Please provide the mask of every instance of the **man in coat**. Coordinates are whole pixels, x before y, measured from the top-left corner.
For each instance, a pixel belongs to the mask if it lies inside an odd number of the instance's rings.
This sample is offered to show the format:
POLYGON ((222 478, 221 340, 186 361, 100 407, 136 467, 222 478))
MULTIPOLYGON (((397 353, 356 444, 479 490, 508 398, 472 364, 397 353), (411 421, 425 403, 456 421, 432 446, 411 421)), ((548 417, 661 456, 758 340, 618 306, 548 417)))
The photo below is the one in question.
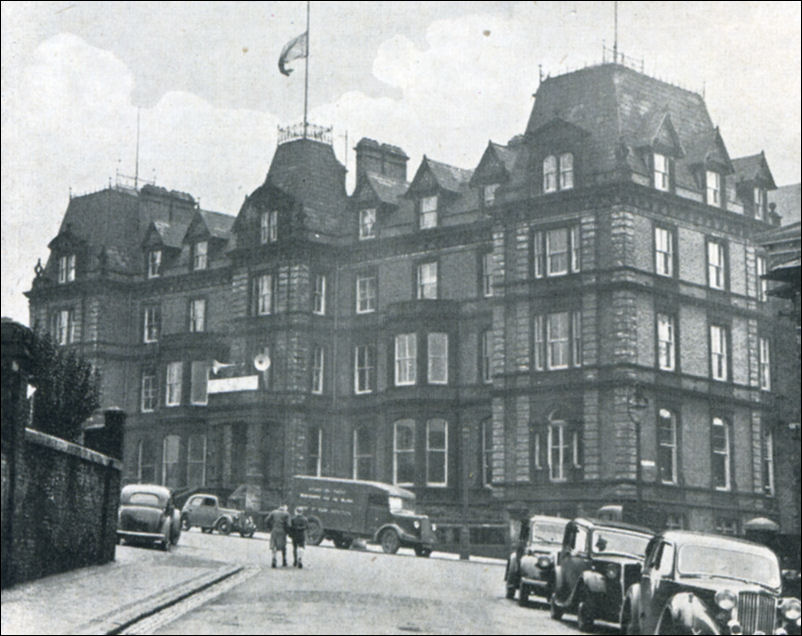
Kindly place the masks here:
POLYGON ((291 520, 290 534, 293 546, 294 567, 303 568, 303 564, 302 560, 305 546, 306 534, 308 527, 308 523, 307 519, 303 514, 302 509, 296 506, 294 515, 291 520))
POLYGON ((278 551, 281 551, 283 560, 283 567, 287 567, 286 548, 286 538, 287 534, 290 529, 290 516, 288 512, 288 508, 286 504, 282 504, 280 507, 272 511, 268 516, 266 522, 267 527, 271 535, 270 546, 272 557, 271 567, 276 569, 277 565, 276 555, 278 551))

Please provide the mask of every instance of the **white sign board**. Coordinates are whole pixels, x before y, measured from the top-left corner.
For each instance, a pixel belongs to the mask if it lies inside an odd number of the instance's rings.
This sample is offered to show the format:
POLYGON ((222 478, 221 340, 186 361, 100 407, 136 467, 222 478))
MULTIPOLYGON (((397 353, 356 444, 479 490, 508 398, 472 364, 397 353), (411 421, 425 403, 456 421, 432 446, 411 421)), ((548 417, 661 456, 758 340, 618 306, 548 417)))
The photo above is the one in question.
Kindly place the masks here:
POLYGON ((249 376, 241 376, 229 378, 211 379, 208 380, 207 391, 209 394, 257 390, 259 385, 259 375, 251 375, 249 376))

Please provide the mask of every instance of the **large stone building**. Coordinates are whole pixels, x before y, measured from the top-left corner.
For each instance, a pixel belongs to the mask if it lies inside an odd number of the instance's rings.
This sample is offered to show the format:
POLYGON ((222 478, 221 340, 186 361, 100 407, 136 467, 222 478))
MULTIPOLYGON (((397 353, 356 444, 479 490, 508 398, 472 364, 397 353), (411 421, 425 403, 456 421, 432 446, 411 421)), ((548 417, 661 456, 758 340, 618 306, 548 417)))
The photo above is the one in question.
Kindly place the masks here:
POLYGON ((71 199, 49 260, 30 290, 31 321, 92 359, 103 371, 104 407, 113 404, 128 411, 125 478, 236 493, 250 508, 265 509, 281 498, 293 473, 307 473, 376 479, 408 486, 440 524, 444 541, 468 515, 474 542, 488 542, 505 512, 592 513, 605 503, 650 525, 739 532, 752 516, 779 518, 774 500, 772 354, 782 343, 766 295, 764 254, 751 237, 772 227, 766 193, 776 187, 764 155, 732 159, 700 96, 617 64, 603 64, 542 81, 526 130, 504 145, 491 142, 472 171, 427 158, 411 171, 403 149, 365 138, 356 145, 357 186, 347 194, 344 169, 322 135, 280 139, 264 183, 246 198, 236 217, 200 210, 191 196, 151 186, 134 189, 115 187, 71 199), (231 365, 208 374, 215 362, 231 365))

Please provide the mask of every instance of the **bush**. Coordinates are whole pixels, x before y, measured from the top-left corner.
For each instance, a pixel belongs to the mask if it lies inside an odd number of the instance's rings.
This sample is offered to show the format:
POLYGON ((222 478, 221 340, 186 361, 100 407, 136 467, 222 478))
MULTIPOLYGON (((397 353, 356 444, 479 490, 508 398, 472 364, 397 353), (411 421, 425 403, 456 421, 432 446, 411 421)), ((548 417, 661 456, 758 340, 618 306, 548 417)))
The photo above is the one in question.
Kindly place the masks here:
POLYGON ((36 332, 33 337, 32 350, 32 372, 30 382, 37 389, 34 398, 32 426, 38 430, 72 441, 78 440, 82 432, 82 425, 100 405, 100 376, 90 363, 71 350, 58 347, 49 334, 36 332))

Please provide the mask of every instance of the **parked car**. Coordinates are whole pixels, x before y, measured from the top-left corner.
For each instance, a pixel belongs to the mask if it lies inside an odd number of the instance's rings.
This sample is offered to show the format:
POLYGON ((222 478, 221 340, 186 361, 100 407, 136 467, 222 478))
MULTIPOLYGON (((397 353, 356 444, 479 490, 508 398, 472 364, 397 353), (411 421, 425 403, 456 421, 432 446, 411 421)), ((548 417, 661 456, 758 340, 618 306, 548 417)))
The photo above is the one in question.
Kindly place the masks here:
POLYGON ((331 539, 337 548, 348 549, 355 538, 363 538, 380 544, 385 553, 393 554, 402 546, 412 547, 418 557, 429 557, 435 542, 435 527, 426 515, 415 512, 415 494, 409 491, 389 484, 371 481, 295 475, 292 480, 290 503, 303 509, 309 523, 307 541, 316 546, 325 538, 331 539))
POLYGON ((167 551, 179 541, 181 531, 180 515, 174 504, 172 491, 164 486, 149 484, 129 484, 122 489, 118 514, 117 541, 134 544, 148 543, 160 545, 163 550, 167 551))
POLYGON ((505 575, 506 595, 508 599, 514 598, 517 589, 519 594, 519 605, 526 605, 530 594, 535 593, 549 599, 553 588, 554 576, 554 568, 568 520, 564 518, 536 515, 521 525, 521 534, 515 552, 511 553, 508 559, 505 575))
POLYGON ((656 536, 649 544, 640 580, 628 589, 621 616, 622 629, 627 634, 800 634, 800 600, 781 596, 782 580, 779 559, 769 548, 749 541, 709 534, 672 530, 656 536))
POLYGON ((232 532, 239 532, 242 537, 249 538, 255 534, 256 526, 250 514, 243 511, 222 507, 216 495, 202 493, 193 495, 187 500, 181 512, 181 525, 184 530, 188 530, 194 526, 199 526, 203 532, 210 533, 214 530, 226 535, 232 532))
POLYGON ((565 611, 576 613, 578 628, 583 631, 590 631, 596 619, 618 623, 625 592, 630 585, 640 580, 641 568, 647 546, 654 535, 649 529, 620 522, 577 518, 567 524, 555 571, 554 589, 550 601, 551 616, 559 620, 565 611))

